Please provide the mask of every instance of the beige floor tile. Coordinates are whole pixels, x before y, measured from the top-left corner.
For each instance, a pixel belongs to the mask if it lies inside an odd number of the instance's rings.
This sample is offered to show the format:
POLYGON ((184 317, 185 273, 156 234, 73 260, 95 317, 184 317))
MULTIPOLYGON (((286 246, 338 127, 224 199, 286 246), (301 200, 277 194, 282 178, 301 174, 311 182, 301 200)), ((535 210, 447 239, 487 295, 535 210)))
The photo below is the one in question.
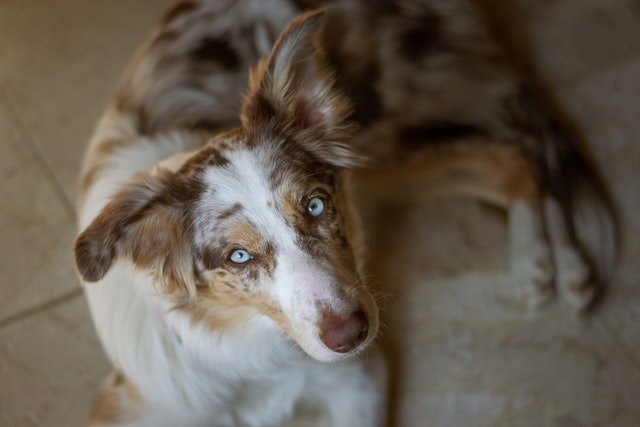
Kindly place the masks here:
POLYGON ((604 426, 631 427, 636 426, 640 411, 635 397, 640 390, 640 377, 634 367, 619 351, 618 347, 598 325, 582 325, 571 322, 558 310, 550 309, 538 318, 526 321, 515 316, 503 322, 455 321, 450 318, 428 317, 408 324, 411 328, 403 340, 407 347, 399 360, 405 368, 397 390, 402 397, 398 403, 398 425, 440 427, 456 426, 475 427, 604 426))
POLYGON ((71 301, 9 326, 0 329, 0 425, 10 427, 45 426, 83 426, 97 391, 109 368, 99 344, 96 339, 83 296, 79 296, 71 301))
POLYGON ((107 103, 127 61, 171 0, 159 0, 140 2, 121 0, 104 2, 69 0, 60 0, 53 3, 43 0, 22 0, 0 2, 0 84, 44 154, 56 178, 70 200, 75 200, 76 177, 84 149, 98 116, 107 103))
POLYGON ((70 206, 61 199, 50 179, 42 170, 37 157, 31 149, 32 145, 26 132, 12 120, 14 116, 6 106, 0 102, 0 191, 0 270, 0 323, 19 313, 79 289, 71 261, 70 253, 73 230, 73 214, 70 206))

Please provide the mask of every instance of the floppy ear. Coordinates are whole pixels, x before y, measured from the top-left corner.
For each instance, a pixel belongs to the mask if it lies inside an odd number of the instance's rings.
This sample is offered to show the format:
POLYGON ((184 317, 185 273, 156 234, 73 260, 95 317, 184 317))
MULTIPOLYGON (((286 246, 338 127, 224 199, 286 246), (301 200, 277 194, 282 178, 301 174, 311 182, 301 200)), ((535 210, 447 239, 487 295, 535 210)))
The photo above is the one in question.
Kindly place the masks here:
POLYGON ((191 264, 183 262, 188 256, 189 247, 184 235, 184 219, 178 206, 177 192, 170 180, 171 172, 160 170, 153 176, 147 174, 138 176, 112 198, 100 213, 75 241, 74 252, 77 269, 84 280, 88 282, 96 282, 104 277, 118 257, 124 257, 130 260, 136 267, 150 270, 160 278, 160 283, 166 287, 177 285, 188 290, 195 286, 190 271, 191 264))
POLYGON ((334 73, 327 60, 325 52, 320 42, 321 38, 323 11, 317 11, 302 15, 293 20, 278 38, 270 55, 261 61, 251 74, 249 89, 242 108, 241 116, 244 127, 259 139, 261 134, 272 132, 287 132, 309 151, 328 163, 341 167, 355 166, 361 162, 358 156, 349 148, 348 143, 357 128, 349 120, 351 109, 350 102, 335 86, 334 73))

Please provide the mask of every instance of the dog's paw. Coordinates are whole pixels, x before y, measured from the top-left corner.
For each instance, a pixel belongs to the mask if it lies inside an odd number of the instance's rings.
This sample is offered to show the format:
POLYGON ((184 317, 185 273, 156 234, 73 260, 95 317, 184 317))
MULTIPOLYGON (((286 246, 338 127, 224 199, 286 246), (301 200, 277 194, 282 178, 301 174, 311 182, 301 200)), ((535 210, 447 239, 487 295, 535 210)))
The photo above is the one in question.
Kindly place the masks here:
POLYGON ((566 305, 570 307, 574 312, 579 313, 583 312, 590 306, 594 299, 596 292, 595 285, 591 279, 591 272, 589 267, 576 248, 569 246, 563 245, 554 247, 554 256, 556 267, 556 285, 561 297, 566 305))
POLYGON ((551 249, 545 235, 543 222, 540 211, 524 203, 516 203, 509 212, 510 250, 511 267, 516 283, 517 296, 531 309, 535 308, 546 302, 555 294, 554 283, 554 267, 551 249))
POLYGON ((548 246, 541 241, 527 251, 518 251, 518 253, 512 253, 512 257, 511 266, 516 284, 516 290, 518 298, 526 305, 528 309, 534 309, 545 303, 553 297, 555 293, 554 284, 554 267, 550 251, 548 246))
POLYGON ((556 286, 564 303, 577 313, 585 311, 592 303, 596 293, 596 288, 591 275, 590 267, 580 252, 572 242, 565 219, 558 201, 552 198, 546 198, 544 204, 546 219, 547 230, 552 246, 554 261, 556 268, 556 275, 555 280, 556 286))

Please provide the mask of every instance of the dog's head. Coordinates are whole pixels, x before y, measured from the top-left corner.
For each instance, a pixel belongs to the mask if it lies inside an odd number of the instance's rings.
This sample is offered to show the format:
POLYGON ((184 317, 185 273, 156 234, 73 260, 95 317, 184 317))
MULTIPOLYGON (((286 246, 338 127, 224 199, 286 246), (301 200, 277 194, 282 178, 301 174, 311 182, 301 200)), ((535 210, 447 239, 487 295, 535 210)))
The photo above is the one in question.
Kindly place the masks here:
POLYGON ((345 119, 349 112, 348 102, 334 89, 332 74, 316 41, 321 15, 316 13, 297 18, 281 36, 270 56, 260 63, 252 75, 249 90, 242 109, 242 127, 220 135, 192 155, 174 157, 151 173, 136 178, 121 189, 76 240, 75 253, 78 270, 86 282, 96 282, 105 276, 116 259, 123 259, 153 278, 158 290, 196 320, 221 329, 260 313, 270 318, 309 355, 321 361, 335 361, 357 353, 373 340, 378 328, 377 306, 363 282, 357 265, 354 218, 345 194, 345 170, 357 165, 359 159, 346 145, 354 130, 345 119))

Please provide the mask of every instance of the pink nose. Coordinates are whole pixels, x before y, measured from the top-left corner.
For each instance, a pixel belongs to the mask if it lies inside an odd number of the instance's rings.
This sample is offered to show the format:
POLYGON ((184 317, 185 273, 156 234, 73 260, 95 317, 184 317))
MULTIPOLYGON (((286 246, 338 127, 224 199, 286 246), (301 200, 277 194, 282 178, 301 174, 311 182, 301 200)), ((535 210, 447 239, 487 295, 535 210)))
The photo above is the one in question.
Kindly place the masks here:
POLYGON ((320 338, 326 346, 334 352, 345 353, 358 346, 367 338, 368 332, 368 321, 364 313, 360 310, 358 310, 346 315, 340 315, 332 313, 325 314, 322 319, 320 326, 320 338))

